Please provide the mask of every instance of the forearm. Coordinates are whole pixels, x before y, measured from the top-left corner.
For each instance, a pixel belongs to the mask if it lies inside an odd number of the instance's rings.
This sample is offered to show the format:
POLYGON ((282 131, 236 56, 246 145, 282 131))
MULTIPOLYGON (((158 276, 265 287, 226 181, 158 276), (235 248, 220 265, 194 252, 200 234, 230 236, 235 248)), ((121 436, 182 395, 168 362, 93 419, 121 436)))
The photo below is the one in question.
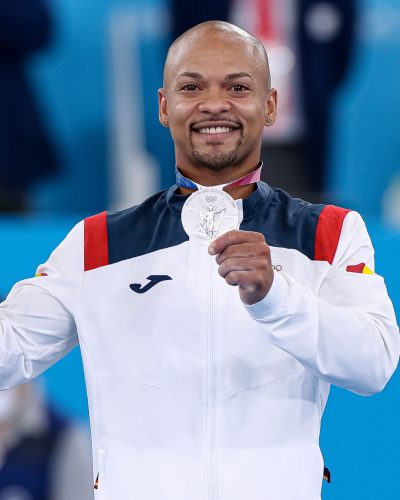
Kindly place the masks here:
MULTIPOLYGON (((352 290, 342 290, 343 300, 341 304, 328 303, 328 289, 322 289, 319 298, 309 288, 300 285, 289 276, 284 277, 276 273, 270 297, 252 307, 248 307, 248 311, 255 320, 265 324, 265 334, 272 343, 293 356, 322 379, 360 394, 371 394, 382 390, 397 365, 399 353, 399 336, 395 316, 382 279, 374 275, 374 284, 363 301, 362 283, 354 283, 359 277, 353 277, 352 290), (360 304, 351 304, 353 296, 360 292, 360 304)), ((336 292, 329 291, 334 296, 336 292)))
POLYGON ((68 312, 57 299, 40 287, 30 284, 28 280, 17 284, 5 302, 0 305, 0 389, 6 389, 27 381, 37 376, 70 351, 77 343, 77 335, 74 320, 68 312))

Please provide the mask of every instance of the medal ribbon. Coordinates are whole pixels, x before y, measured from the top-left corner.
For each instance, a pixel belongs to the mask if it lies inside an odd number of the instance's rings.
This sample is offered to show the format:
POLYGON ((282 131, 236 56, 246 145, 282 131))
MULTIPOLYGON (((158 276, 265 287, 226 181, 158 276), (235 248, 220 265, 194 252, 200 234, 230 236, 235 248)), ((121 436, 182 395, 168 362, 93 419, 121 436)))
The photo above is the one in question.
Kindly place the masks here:
POLYGON ((243 177, 232 182, 215 186, 206 187, 199 184, 186 177, 178 170, 177 166, 175 167, 176 179, 176 183, 178 186, 196 190, 203 189, 211 188, 223 190, 225 188, 229 188, 248 185, 256 182, 260 181, 261 176, 261 172, 263 164, 260 161, 260 165, 257 169, 243 177))

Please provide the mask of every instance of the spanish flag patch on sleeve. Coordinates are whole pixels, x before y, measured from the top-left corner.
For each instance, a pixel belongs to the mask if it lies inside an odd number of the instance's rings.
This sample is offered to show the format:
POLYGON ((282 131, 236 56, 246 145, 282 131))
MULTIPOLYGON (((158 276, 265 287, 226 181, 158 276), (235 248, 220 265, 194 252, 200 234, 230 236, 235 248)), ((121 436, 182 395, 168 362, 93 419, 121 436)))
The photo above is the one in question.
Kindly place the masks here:
POLYGON ((364 263, 359 263, 361 264, 354 265, 350 265, 346 267, 346 271, 351 272, 365 274, 373 275, 375 273, 364 263))

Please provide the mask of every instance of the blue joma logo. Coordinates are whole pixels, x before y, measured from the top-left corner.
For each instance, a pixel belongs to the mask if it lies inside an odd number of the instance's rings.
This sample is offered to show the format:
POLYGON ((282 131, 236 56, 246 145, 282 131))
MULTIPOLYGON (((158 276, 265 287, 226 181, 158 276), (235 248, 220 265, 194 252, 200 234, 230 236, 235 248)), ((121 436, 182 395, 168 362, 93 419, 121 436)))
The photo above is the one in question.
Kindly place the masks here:
POLYGON ((143 287, 140 283, 136 283, 130 284, 130 289, 136 293, 142 294, 146 292, 162 281, 171 280, 173 279, 170 276, 166 275, 151 275, 146 278, 146 279, 150 281, 144 286, 143 287))

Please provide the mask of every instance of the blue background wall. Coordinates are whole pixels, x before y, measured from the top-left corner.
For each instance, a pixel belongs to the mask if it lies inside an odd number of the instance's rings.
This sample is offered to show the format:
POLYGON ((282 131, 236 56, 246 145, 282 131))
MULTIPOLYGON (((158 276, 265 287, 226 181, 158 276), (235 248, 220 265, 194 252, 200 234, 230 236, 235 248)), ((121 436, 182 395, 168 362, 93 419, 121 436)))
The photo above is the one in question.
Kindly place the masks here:
POLYGON ((134 96, 144 101, 147 147, 163 167, 161 171, 161 187, 166 187, 173 182, 173 149, 167 132, 158 122, 157 89, 162 86, 162 67, 169 39, 169 21, 164 0, 144 0, 139 2, 134 0, 85 0, 53 0, 51 4, 53 13, 55 34, 52 46, 32 62, 30 71, 44 112, 50 124, 50 131, 59 151, 62 171, 60 175, 50 180, 41 181, 32 191, 32 203, 38 213, 64 212, 93 213, 103 210, 109 201, 108 185, 111 154, 109 141, 111 106, 110 18, 113 13, 121 9, 136 12, 140 20, 141 34, 141 50, 143 78, 143 94, 134 96))
POLYGON ((383 194, 396 171, 400 172, 400 91, 400 68, 399 64, 400 44, 400 2, 396 0, 361 0, 359 4, 360 16, 353 70, 347 83, 338 96, 333 106, 333 136, 331 146, 330 179, 328 187, 338 202, 366 213, 380 214, 383 194))

